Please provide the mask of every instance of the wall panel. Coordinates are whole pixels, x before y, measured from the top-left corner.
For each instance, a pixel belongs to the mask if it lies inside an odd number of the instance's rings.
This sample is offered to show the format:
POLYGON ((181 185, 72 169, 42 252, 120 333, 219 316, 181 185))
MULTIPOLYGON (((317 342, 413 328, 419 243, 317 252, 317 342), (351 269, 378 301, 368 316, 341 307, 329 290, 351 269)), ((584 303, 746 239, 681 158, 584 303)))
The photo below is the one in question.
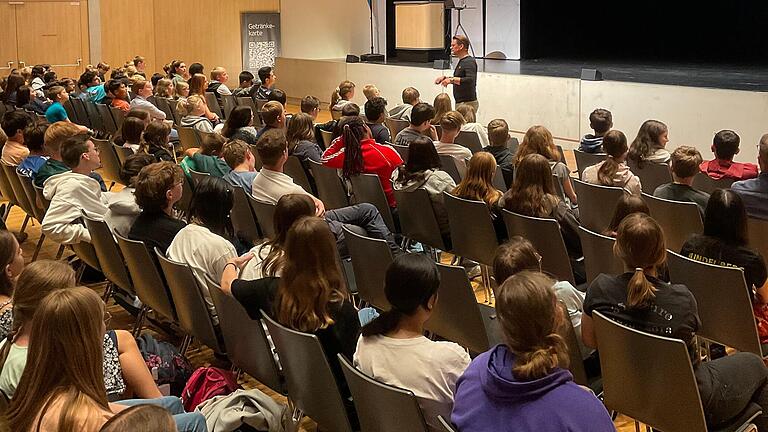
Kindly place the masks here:
POLYGON ((93 65, 104 60, 114 68, 122 66, 124 62, 133 59, 137 54, 145 57, 148 71, 154 71, 161 68, 155 59, 154 8, 155 0, 133 0, 129 3, 112 0, 101 0, 100 10, 101 24, 101 59, 92 59, 93 65))

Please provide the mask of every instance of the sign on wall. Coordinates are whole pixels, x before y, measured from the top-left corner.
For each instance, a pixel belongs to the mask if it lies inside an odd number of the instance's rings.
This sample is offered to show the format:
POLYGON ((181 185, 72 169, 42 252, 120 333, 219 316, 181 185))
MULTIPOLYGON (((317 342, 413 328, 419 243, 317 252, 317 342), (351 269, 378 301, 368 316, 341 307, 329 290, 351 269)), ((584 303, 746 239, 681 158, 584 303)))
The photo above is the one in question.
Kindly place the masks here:
POLYGON ((241 13, 241 23, 242 57, 243 70, 247 70, 256 75, 259 68, 266 66, 275 66, 275 58, 280 55, 280 13, 241 13))

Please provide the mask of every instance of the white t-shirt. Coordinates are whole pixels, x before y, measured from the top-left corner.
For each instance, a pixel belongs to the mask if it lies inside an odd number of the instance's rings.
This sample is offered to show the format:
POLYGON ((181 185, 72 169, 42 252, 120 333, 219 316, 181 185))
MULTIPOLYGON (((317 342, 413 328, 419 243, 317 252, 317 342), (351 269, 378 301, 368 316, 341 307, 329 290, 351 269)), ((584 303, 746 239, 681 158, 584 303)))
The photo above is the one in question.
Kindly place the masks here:
POLYGON ((309 195, 302 187, 294 183, 292 178, 284 173, 263 168, 254 179, 252 185, 252 195, 256 200, 276 205, 279 199, 283 196, 289 194, 298 194, 309 195))
MULTIPOLYGON (((264 245, 260 244, 253 247, 250 251, 254 257, 248 262, 240 273, 239 278, 245 280, 253 280, 260 279, 264 277, 262 270, 262 264, 272 249, 269 245, 264 245)), ((275 275, 279 277, 281 272, 278 270, 275 275)))
POLYGON ((565 305, 568 311, 569 317, 576 334, 581 354, 583 359, 589 357, 594 350, 584 345, 581 336, 581 319, 583 312, 583 303, 585 298, 585 294, 575 288, 567 281, 558 281, 553 286, 557 296, 565 305))
POLYGON ((437 418, 439 414, 448 420, 452 409, 456 381, 464 372, 471 360, 467 352, 454 342, 432 341, 423 336, 410 339, 397 339, 379 335, 359 338, 354 357, 354 363, 360 370, 378 381, 412 391, 418 399, 428 425, 433 432, 441 430, 437 418))
MULTIPOLYGON (((13 397, 25 368, 27 361, 28 347, 23 347, 16 344, 12 344, 7 358, 0 374, 0 390, 10 399, 13 397)), ((0 348, 4 347, 7 342, 7 338, 0 343, 0 348)))
POLYGON ((439 156, 440 155, 449 155, 455 159, 457 168, 462 176, 463 176, 467 168, 467 162, 472 156, 471 150, 459 144, 451 143, 446 143, 438 141, 434 141, 435 148, 439 156))

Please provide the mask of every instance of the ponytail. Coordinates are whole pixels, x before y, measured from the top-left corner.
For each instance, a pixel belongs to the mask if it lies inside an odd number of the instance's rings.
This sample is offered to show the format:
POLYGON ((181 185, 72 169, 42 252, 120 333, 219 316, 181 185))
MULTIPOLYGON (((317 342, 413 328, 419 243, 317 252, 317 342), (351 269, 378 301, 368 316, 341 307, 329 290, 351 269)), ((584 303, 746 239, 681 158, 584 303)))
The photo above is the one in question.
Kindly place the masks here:
POLYGON ((634 273, 628 284, 627 291, 627 306, 630 308, 642 308, 648 305, 655 296, 657 289, 648 281, 642 268, 636 268, 634 273))
POLYGON ((392 309, 379 313, 381 314, 362 328, 362 336, 366 337, 373 336, 384 335, 393 331, 396 330, 404 314, 397 309, 391 308, 392 309))
POLYGON ((345 117, 339 124, 342 131, 341 137, 345 146, 343 169, 343 177, 348 178, 356 174, 363 172, 364 168, 364 164, 361 147, 363 138, 365 137, 365 125, 360 117, 345 117))
POLYGON ((603 139, 603 149, 608 155, 607 159, 603 162, 598 171, 598 180, 600 184, 608 186, 614 186, 614 177, 620 167, 618 160, 628 151, 626 136, 620 130, 610 130, 605 135, 603 139))
POLYGON ((544 342, 541 346, 533 347, 531 351, 516 352, 517 357, 514 364, 512 371, 515 377, 523 381, 529 381, 541 378, 545 376, 552 370, 558 367, 567 368, 568 364, 567 347, 562 337, 556 333, 551 333, 544 338, 544 342))
POLYGON ((330 99, 330 105, 329 109, 333 111, 333 108, 338 102, 341 98, 340 93, 340 89, 337 87, 333 92, 330 99))
POLYGON ((599 169, 597 173, 599 183, 603 185, 610 186, 614 186, 613 179, 619 168, 619 164, 612 156, 608 156, 602 164, 599 169))
POLYGON ((658 267, 666 261, 666 251, 663 231, 656 221, 646 214, 642 213, 632 213, 624 218, 618 227, 614 249, 616 256, 622 260, 627 268, 634 268, 634 273, 627 285, 627 307, 631 309, 647 307, 655 297, 655 293, 658 289, 648 279, 645 274, 645 270, 651 270, 658 267))

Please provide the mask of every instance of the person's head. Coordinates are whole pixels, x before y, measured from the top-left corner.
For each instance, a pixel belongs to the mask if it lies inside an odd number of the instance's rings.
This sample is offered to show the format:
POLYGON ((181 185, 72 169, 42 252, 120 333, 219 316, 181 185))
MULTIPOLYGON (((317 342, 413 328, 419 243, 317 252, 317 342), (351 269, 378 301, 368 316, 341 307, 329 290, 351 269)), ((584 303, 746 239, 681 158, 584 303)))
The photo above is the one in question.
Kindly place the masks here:
POLYGON ((16 74, 12 74, 7 77, 6 87, 3 93, 5 99, 10 94, 16 93, 19 88, 25 85, 25 79, 20 75, 16 74))
POLYGON ((99 432, 107 432, 140 431, 167 432, 177 432, 176 424, 173 417, 168 410, 160 406, 154 405, 137 405, 128 408, 120 412, 108 420, 102 427, 99 432))
POLYGON ((330 98, 330 108, 333 109, 336 104, 341 100, 349 101, 354 95, 355 84, 351 81, 345 80, 340 83, 338 87, 334 89, 332 94, 330 98))
POLYGON ((149 152, 149 146, 153 147, 166 148, 168 144, 171 128, 164 122, 151 122, 144 130, 142 137, 142 151, 149 152))
POLYGON ((593 129, 595 136, 603 136, 613 127, 612 116, 611 112, 605 109, 598 108, 591 113, 589 117, 590 124, 590 128, 593 129))
POLYGON ((190 76, 193 76, 197 74, 201 74, 204 75, 204 66, 200 63, 195 62, 190 65, 189 66, 188 72, 190 76))
POLYGON ((504 341, 509 350, 515 355, 512 373, 515 378, 521 381, 531 381, 543 378, 558 367, 568 367, 568 348, 560 333, 564 318, 555 293, 552 287, 556 281, 541 272, 526 270, 511 276, 498 287, 496 297, 496 310, 504 341))
POLYGON ((17 99, 16 106, 21 108, 25 106, 34 100, 35 96, 33 92, 31 87, 27 85, 20 87, 17 91, 17 99))
POLYGON ((175 87, 175 92, 176 96, 181 97, 188 97, 190 93, 189 85, 186 81, 182 81, 180 80, 176 82, 175 87))
POLYGON ((387 269, 384 284, 385 295, 390 305, 389 309, 383 312, 375 319, 362 328, 363 337, 389 334, 396 330, 404 318, 416 318, 422 323, 428 319, 437 301, 440 282, 440 276, 436 264, 430 259, 423 255, 413 254, 401 254, 393 260, 387 269))
POLYGON ((643 213, 634 213, 627 216, 619 225, 614 246, 614 254, 624 262, 625 268, 635 271, 627 287, 627 308, 641 308, 648 304, 655 295, 656 288, 647 280, 645 272, 652 272, 666 260, 666 251, 664 234, 658 223, 651 217, 643 213))
POLYGON ((706 207, 704 221, 704 235, 718 239, 724 243, 739 246, 745 246, 748 244, 747 227, 747 216, 744 204, 740 196, 736 193, 729 189, 716 189, 710 196, 706 207))
POLYGON ((288 142, 289 150, 289 154, 293 152, 293 150, 298 143, 302 141, 314 141, 314 127, 313 120, 310 114, 302 112, 294 115, 288 125, 286 132, 286 138, 288 142))
POLYGON ((88 134, 80 134, 73 137, 66 139, 61 145, 60 151, 63 163, 72 170, 82 173, 89 173, 99 168, 101 164, 98 150, 88 134))
POLYGON ((487 127, 488 133, 489 142, 491 146, 496 147, 506 147, 509 140, 509 128, 507 122, 503 119, 495 119, 490 121, 487 127))
POLYGON ((269 252, 261 264, 261 268, 263 276, 276 276, 283 266, 285 261, 284 253, 284 249, 289 230, 294 224, 298 220, 304 217, 310 217, 315 215, 315 205, 313 200, 307 194, 286 194, 279 199, 276 205, 273 220, 273 224, 275 235, 265 243, 269 248, 269 252))
POLYGON ((134 66, 138 70, 140 71, 144 71, 146 65, 145 62, 145 58, 139 55, 138 55, 133 58, 132 62, 134 66))
POLYGON ((284 105, 285 105, 287 101, 287 97, 284 91, 281 90, 277 88, 273 88, 271 92, 268 94, 267 99, 269 101, 275 101, 279 102, 284 105))
POLYGON ((320 102, 318 98, 311 95, 309 95, 304 97, 301 101, 300 106, 301 112, 308 114, 313 117, 313 121, 317 117, 320 107, 320 102))
MULTIPOLYGON (((133 183, 135 189, 134 194, 137 205, 145 212, 150 213, 159 213, 171 209, 173 205, 181 199, 183 191, 184 174, 180 166, 172 162, 166 161, 151 164, 142 168, 133 183)), ((125 236, 128 233, 120 233, 125 236)))
POLYGON ((225 68, 221 67, 216 67, 211 71, 210 76, 212 81, 217 81, 223 84, 227 82, 229 77, 227 72, 225 68))
POLYGON ((56 72, 51 70, 44 73, 43 78, 43 80, 45 84, 49 84, 54 82, 57 81, 58 77, 56 72))
POLYGON ((48 89, 46 94, 47 98, 53 101, 62 103, 68 100, 69 96, 64 86, 57 85, 53 85, 48 89))
POLYGON ((7 419, 11 430, 34 430, 34 422, 43 408, 54 399, 61 403, 60 418, 54 420, 60 430, 78 430, 80 425, 76 420, 80 417, 67 414, 89 409, 109 410, 103 375, 103 341, 107 314, 104 303, 95 291, 85 286, 52 291, 41 301, 32 321, 28 349, 29 359, 36 359, 25 367, 7 415, 7 419))
POLYGON ((529 128, 524 137, 517 151, 516 156, 515 164, 518 164, 522 158, 530 154, 539 154, 551 161, 559 161, 560 157, 551 132, 544 126, 537 125, 529 128))
POLYGON ((11 296, 17 279, 24 268, 24 258, 23 253, 14 235, 9 230, 0 230, 0 268, 2 272, 0 275, 0 295, 11 296))
POLYGON ((411 127, 421 132, 425 131, 430 128, 432 119, 434 118, 435 110, 429 103, 420 102, 413 106, 411 113, 410 123, 411 127))
POLYGON ((132 85, 132 89, 133 93, 143 98, 147 98, 153 95, 153 86, 151 81, 145 80, 136 80, 132 85))
POLYGON ((25 128, 23 133, 25 146, 29 149, 32 154, 42 155, 45 151, 44 146, 44 142, 45 133, 48 128, 48 124, 43 122, 37 122, 31 124, 25 128))
POLYGON ((177 112, 182 116, 202 116, 205 112, 205 104, 203 98, 196 94, 194 94, 186 98, 179 100, 177 104, 177 112))
POLYGON ((219 134, 207 134, 202 138, 201 143, 200 151, 203 155, 214 156, 220 156, 222 151, 223 146, 226 141, 224 137, 219 134))
POLYGON ((383 123, 386 118, 387 114, 386 108, 387 102, 385 99, 379 96, 371 96, 366 102, 364 106, 365 115, 369 122, 374 123, 383 123))
POLYGON ((242 88, 247 88, 253 86, 254 76, 250 71, 242 71, 238 76, 239 87, 242 88))
POLYGON ((461 130, 462 125, 465 123, 464 118, 458 111, 448 111, 440 119, 439 123, 442 130, 442 135, 439 140, 446 143, 452 143, 461 130))
POLYGON ((235 169, 239 167, 245 168, 249 171, 253 171, 255 168, 255 159, 248 144, 243 141, 238 139, 234 139, 225 143, 222 152, 222 157, 230 168, 235 169))
POLYGON ((71 93, 75 91, 76 87, 76 84, 74 80, 70 78, 62 78, 64 79, 60 80, 60 85, 62 85, 65 89, 67 93, 71 93))
POLYGON ((31 74, 32 78, 41 78, 44 76, 45 72, 45 68, 41 65, 36 65, 32 67, 31 74))
POLYGON ((259 78, 261 82, 263 87, 271 88, 274 84, 277 78, 274 73, 274 69, 269 66, 265 66, 260 68, 257 73, 259 78))
POLYGON ((331 305, 348 299, 340 267, 336 242, 327 223, 322 219, 315 217, 304 217, 295 222, 288 232, 285 244, 285 262, 279 284, 275 306, 275 316, 278 322, 298 331, 313 332, 327 327, 333 324, 331 313, 331 305))
POLYGON ((642 161, 646 159, 657 150, 665 147, 668 141, 668 127, 663 123, 656 120, 647 120, 641 126, 636 137, 631 144, 628 158, 633 161, 638 162, 642 161))
POLYGON ((432 124, 439 124, 441 119, 444 114, 453 110, 452 103, 450 96, 446 93, 441 93, 436 96, 434 100, 434 104, 435 114, 432 121, 432 124))
POLYGON ((265 167, 275 169, 281 169, 288 157, 287 148, 287 141, 285 131, 278 129, 270 129, 262 133, 256 145, 257 152, 262 163, 265 167))
POLYGON ((457 34, 452 37, 450 47, 452 54, 458 56, 462 56, 468 52, 470 45, 469 39, 465 35, 457 34))
POLYGON ((470 105, 463 103, 457 105, 456 109, 464 118, 466 123, 476 123, 476 116, 475 109, 470 105))
POLYGON ((231 137, 235 132, 241 128, 251 125, 254 115, 252 109, 248 106, 236 106, 227 117, 223 128, 221 132, 222 135, 227 138, 231 137))
POLYGON ((642 213, 650 216, 650 210, 647 204, 642 197, 635 195, 624 193, 618 200, 615 207, 612 218, 608 226, 604 232, 604 235, 615 236, 619 225, 624 218, 633 213, 642 213))
POLYGON ((23 134, 24 129, 32 123, 32 119, 27 113, 22 110, 6 111, 0 122, 0 126, 9 140, 24 143, 23 134))
POLYGON ((610 130, 604 135, 603 142, 603 150, 608 156, 605 161, 598 170, 597 175, 600 184, 608 186, 614 186, 614 179, 616 174, 620 168, 620 164, 625 161, 628 149, 626 136, 620 130, 610 130))
POLYGON ((155 88, 155 95, 159 97, 172 98, 175 93, 173 84, 172 80, 166 78, 162 78, 157 81, 155 88))
POLYGON ((44 141, 44 145, 47 151, 51 156, 56 157, 60 155, 61 145, 67 139, 82 133, 82 132, 79 126, 70 122, 59 121, 61 122, 56 122, 49 126, 45 132, 44 141))
POLYGON ((376 97, 380 97, 380 93, 378 88, 375 85, 371 84, 366 84, 363 89, 363 93, 366 98, 366 100, 371 100, 371 99, 376 97))
POLYGON ((689 146, 680 146, 674 150, 671 156, 671 169, 673 177, 676 181, 681 180, 692 179, 699 171, 699 165, 701 164, 703 159, 699 151, 693 147, 689 146))
POLYGON ((155 160, 153 156, 149 154, 140 152, 128 156, 121 168, 119 173, 121 182, 128 187, 134 187, 136 179, 140 171, 145 167, 155 162, 155 160))
POLYGON ((90 70, 86 70, 80 77, 80 83, 88 88, 101 84, 101 80, 99 76, 96 71, 90 70))
POLYGON ((405 165, 405 171, 409 173, 415 173, 432 169, 439 169, 441 165, 440 159, 433 142, 429 137, 422 136, 415 139, 409 144, 408 159, 405 165))
POLYGON ((151 122, 151 117, 148 111, 144 109, 137 108, 133 108, 126 114, 126 118, 137 118, 143 121, 146 126, 151 122))
POLYGON ((208 81, 205 75, 197 73, 191 76, 188 81, 190 94, 194 95, 198 95, 204 97, 208 85, 208 81))
POLYGON ((343 166, 343 175, 346 179, 353 175, 361 173, 364 168, 364 164, 362 152, 362 141, 370 137, 370 131, 363 121, 360 117, 343 117, 339 122, 339 127, 342 132, 341 136, 345 147, 345 154, 343 166))
POLYGON ((758 145, 758 161, 761 172, 768 172, 768 134, 764 134, 761 138, 758 145))
POLYGON ((456 187, 453 192, 457 196, 462 198, 483 201, 490 206, 497 203, 502 194, 493 185, 493 177, 495 173, 497 165, 494 156, 487 152, 478 152, 473 155, 469 162, 466 175, 456 187))
POLYGON ((103 75, 107 73, 111 69, 110 65, 104 62, 99 62, 97 65, 97 72, 101 75, 103 75))
POLYGON ((269 101, 262 106, 260 113, 262 119, 265 124, 271 127, 278 128, 282 128, 285 123, 285 111, 282 103, 275 101, 269 101))
POLYGON ((536 153, 531 153, 520 160, 515 166, 515 173, 513 183, 509 190, 504 195, 505 208, 514 212, 533 217, 548 217, 552 209, 557 205, 559 198, 556 193, 549 161, 546 157, 536 153))
POLYGON ((525 238, 520 236, 512 236, 509 240, 498 247, 495 254, 493 262, 494 276, 500 285, 511 276, 525 270, 541 271, 541 256, 531 242, 525 238))
POLYGON ((403 104, 415 105, 420 102, 420 93, 416 88, 412 87, 408 87, 403 90, 402 94, 402 98, 403 104))
POLYGON ((732 130, 721 130, 715 134, 713 141, 712 149, 717 159, 732 160, 735 155, 739 153, 740 136, 732 130))
POLYGON ((135 144, 139 144, 141 141, 142 135, 145 129, 145 123, 141 119, 134 117, 126 117, 121 127, 121 135, 123 139, 126 143, 135 144))
POLYGON ((234 232, 230 216, 233 205, 233 193, 232 186, 225 180, 221 178, 213 176, 206 176, 197 182, 194 191, 190 206, 190 220, 199 225, 206 226, 211 232, 228 239, 232 239, 234 232))
POLYGON ((341 111, 341 115, 342 117, 346 117, 359 116, 360 114, 360 108, 357 104, 350 102, 349 102, 342 107, 341 111))
POLYGON ((128 92, 126 87, 122 80, 117 80, 113 79, 108 81, 106 87, 108 92, 115 98, 125 100, 128 98, 128 92))

